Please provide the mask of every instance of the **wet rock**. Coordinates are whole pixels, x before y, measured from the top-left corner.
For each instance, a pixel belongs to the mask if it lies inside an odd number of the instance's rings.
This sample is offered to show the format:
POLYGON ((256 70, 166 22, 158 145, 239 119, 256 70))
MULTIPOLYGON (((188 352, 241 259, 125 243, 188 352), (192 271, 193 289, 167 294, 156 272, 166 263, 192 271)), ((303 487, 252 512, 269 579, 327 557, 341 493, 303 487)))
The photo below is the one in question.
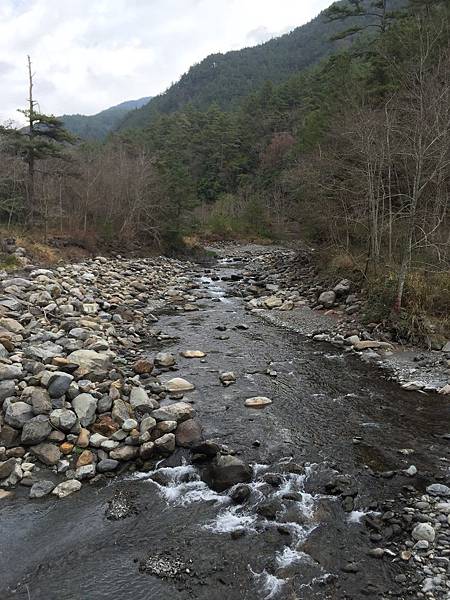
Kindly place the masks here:
POLYGON ((44 465, 52 466, 57 464, 61 457, 61 452, 55 445, 47 443, 42 443, 38 445, 31 447, 31 451, 44 465))
POLYGON ((177 393, 190 391, 196 388, 194 385, 185 379, 176 377, 170 380, 165 383, 165 387, 169 393, 177 393))
POLYGON ((275 296, 269 296, 263 301, 265 308, 270 309, 268 310, 280 307, 283 305, 283 299, 279 297, 275 296))
POLYGON ((219 375, 219 378, 222 384, 227 387, 228 386, 236 382, 236 375, 232 372, 224 372, 219 375))
POLYGON ((179 352, 182 357, 190 359, 195 358, 202 358, 206 356, 206 353, 202 351, 196 350, 189 350, 185 351, 179 352))
POLYGON ((221 492, 239 483, 246 483, 252 480, 252 470, 250 466, 235 456, 226 455, 224 456, 218 456, 212 461, 208 467, 204 469, 202 475, 206 483, 217 492, 221 492))
POLYGON ((260 408, 264 408, 269 405, 272 404, 272 400, 266 397, 259 396, 246 399, 244 403, 246 407, 251 408, 259 409, 260 408))
POLYGON ((256 509, 258 514, 269 520, 274 520, 276 517, 278 512, 282 510, 282 506, 281 502, 277 499, 272 499, 261 502, 256 509))
POLYGON ((42 443, 48 436, 52 429, 50 421, 48 417, 44 415, 38 415, 24 424, 21 435, 21 443, 25 445, 32 445, 42 443))
POLYGON ((97 399, 90 394, 86 393, 82 393, 75 398, 72 402, 73 408, 79 420, 82 427, 86 427, 94 423, 97 406, 97 399))
POLYGON ((97 465, 97 471, 100 473, 105 473, 110 472, 116 470, 119 465, 119 461, 108 458, 109 459, 104 459, 100 461, 97 465))
POLYGON ((56 495, 59 499, 64 498, 80 490, 82 486, 81 482, 75 479, 71 479, 61 483, 53 489, 52 494, 56 495))
POLYGON ((174 355, 170 353, 165 352, 161 352, 156 355, 154 360, 155 364, 156 365, 160 367, 170 367, 174 365, 175 365, 176 361, 174 355))
POLYGON ((55 485, 52 481, 46 480, 42 480, 33 484, 30 490, 29 497, 31 499, 35 499, 44 497, 51 493, 55 487, 55 485))
POLYGON ((247 501, 251 494, 251 490, 249 486, 244 484, 239 484, 234 487, 231 491, 229 495, 233 502, 237 504, 241 504, 247 501))
POLYGON ((33 418, 34 414, 31 406, 24 402, 19 401, 14 403, 10 403, 7 408, 5 414, 5 422, 9 425, 18 429, 22 428, 24 424, 28 421, 33 418))
POLYGON ((187 448, 201 441, 202 437, 202 429, 200 423, 193 419, 188 419, 178 425, 175 436, 176 438, 176 445, 187 448))

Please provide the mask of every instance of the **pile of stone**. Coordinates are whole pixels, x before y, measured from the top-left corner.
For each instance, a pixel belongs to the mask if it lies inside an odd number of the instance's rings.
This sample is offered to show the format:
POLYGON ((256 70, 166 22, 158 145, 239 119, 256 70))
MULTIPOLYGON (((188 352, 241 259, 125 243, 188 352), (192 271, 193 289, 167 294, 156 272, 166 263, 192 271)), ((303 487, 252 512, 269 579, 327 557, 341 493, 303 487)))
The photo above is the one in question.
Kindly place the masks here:
POLYGON ((181 310, 193 310, 202 294, 186 274, 189 265, 161 257, 136 261, 100 257, 84 263, 59 267, 54 270, 36 269, 21 277, 4 278, 1 284, 0 307, 0 495, 6 495, 17 485, 30 487, 30 497, 40 497, 52 492, 61 498, 81 488, 81 482, 119 471, 132 460, 140 465, 173 452, 176 446, 187 446, 201 439, 201 427, 194 418, 192 406, 182 396, 195 387, 181 377, 162 382, 159 375, 174 368, 176 358, 167 352, 148 357, 144 349, 149 337, 163 338, 160 331, 152 329, 157 319, 150 311, 160 307, 181 310))

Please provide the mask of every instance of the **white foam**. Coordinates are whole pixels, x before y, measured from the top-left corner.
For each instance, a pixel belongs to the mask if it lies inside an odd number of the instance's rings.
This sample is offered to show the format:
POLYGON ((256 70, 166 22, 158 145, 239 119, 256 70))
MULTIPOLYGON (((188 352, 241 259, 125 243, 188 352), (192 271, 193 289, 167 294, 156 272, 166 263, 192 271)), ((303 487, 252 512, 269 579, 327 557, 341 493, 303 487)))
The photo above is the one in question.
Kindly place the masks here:
POLYGON ((253 473, 253 477, 257 477, 260 473, 263 473, 269 469, 269 465, 265 464, 257 463, 253 463, 255 464, 252 464, 253 473))
POLYGON ((285 568, 293 564, 301 562, 307 562, 311 560, 309 556, 303 552, 299 551, 292 547, 286 546, 282 552, 277 552, 276 557, 276 561, 279 568, 285 568))
POLYGON ((256 520, 256 515, 250 515, 239 511, 239 507, 232 507, 220 513, 216 518, 205 525, 204 528, 216 533, 230 533, 238 530, 245 529, 247 532, 254 531, 253 525, 256 520))
POLYGON ((256 573, 249 567, 250 571, 257 581, 259 585, 261 585, 264 595, 265 593, 264 600, 269 600, 276 597, 281 591, 285 583, 285 580, 279 578, 274 575, 270 574, 265 570, 261 573, 256 573))

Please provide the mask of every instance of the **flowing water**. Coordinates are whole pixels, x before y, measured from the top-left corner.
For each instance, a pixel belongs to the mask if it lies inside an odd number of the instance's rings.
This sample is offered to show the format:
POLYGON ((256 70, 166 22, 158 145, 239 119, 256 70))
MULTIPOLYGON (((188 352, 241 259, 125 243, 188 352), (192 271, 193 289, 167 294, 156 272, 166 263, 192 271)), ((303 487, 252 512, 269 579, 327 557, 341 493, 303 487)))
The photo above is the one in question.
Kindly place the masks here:
MULTIPOLYGON (((250 498, 244 505, 234 504, 228 493, 218 494, 207 487, 184 451, 159 464, 154 472, 128 474, 100 484, 85 485, 79 493, 62 500, 49 498, 31 502, 24 497, 2 502, 0 509, 0 599, 51 600, 149 600, 162 598, 216 600, 381 598, 394 588, 395 564, 367 557, 370 544, 364 522, 374 500, 390 499, 411 480, 401 475, 387 479, 379 474, 416 464, 420 477, 413 482, 421 490, 434 475, 448 470, 448 449, 443 435, 448 433, 449 401, 404 391, 356 358, 265 323, 246 312, 240 299, 229 295, 228 283, 216 282, 207 272, 197 280, 204 293, 200 311, 160 316, 161 329, 177 339, 163 349, 170 351, 197 349, 207 352, 206 361, 178 358, 179 374, 196 384, 196 391, 189 393, 207 438, 229 446, 254 467, 250 498), (325 493, 325 484, 336 472, 352 475, 358 487, 355 509, 349 515, 343 511, 340 500, 325 493), (245 398, 257 395, 270 396, 274 404, 260 412, 244 407, 245 398), (235 371, 237 383, 225 388, 219 382, 220 371, 235 371), (348 562, 357 561, 359 573, 344 573, 341 568, 348 562), (398 450, 413 447, 413 456, 402 456, 398 450), (270 513, 270 506, 276 506, 276 515, 270 513)), ((223 263, 216 272, 223 276, 235 272, 223 263)))

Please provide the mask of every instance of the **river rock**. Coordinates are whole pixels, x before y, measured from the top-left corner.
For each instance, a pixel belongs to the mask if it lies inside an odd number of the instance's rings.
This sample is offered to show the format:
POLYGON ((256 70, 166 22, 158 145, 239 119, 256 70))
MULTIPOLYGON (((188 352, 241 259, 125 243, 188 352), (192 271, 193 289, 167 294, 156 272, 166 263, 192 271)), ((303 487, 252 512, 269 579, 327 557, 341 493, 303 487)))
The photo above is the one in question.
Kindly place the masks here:
POLYGON ((15 334, 22 334, 25 330, 25 328, 16 320, 11 318, 7 318, 3 317, 5 318, 0 318, 0 327, 1 327, 15 334))
POLYGON ((421 540, 425 540, 431 543, 434 541, 436 534, 434 528, 428 523, 418 523, 414 528, 412 532, 412 536, 415 540, 419 541, 421 540))
POLYGON ((43 343, 38 346, 30 346, 24 350, 24 355, 28 358, 46 363, 50 361, 53 358, 60 355, 63 351, 62 346, 49 341, 43 343))
POLYGON ((16 463, 16 459, 14 458, 10 458, 4 462, 0 462, 0 480, 5 479, 11 475, 11 474, 14 470, 16 463))
POLYGON ((99 433, 94 433, 90 436, 89 445, 95 448, 100 448, 101 444, 104 442, 108 440, 109 439, 105 436, 99 433))
POLYGON ((61 499, 70 495, 75 492, 80 490, 82 486, 81 482, 75 479, 71 479, 61 483, 55 487, 52 493, 61 499))
POLYGON ((81 448, 86 448, 89 446, 90 436, 90 431, 84 428, 81 428, 81 429, 78 436, 77 442, 77 446, 81 448))
POLYGON ((132 430, 137 428, 138 424, 138 422, 134 419, 129 418, 125 420, 122 424, 122 429, 127 432, 131 432, 132 430))
POLYGON ((27 395, 30 399, 34 415, 44 414, 49 414, 52 409, 52 403, 50 397, 48 393, 45 389, 37 387, 30 387, 23 391, 27 393, 27 395))
POLYGON ((77 350, 68 355, 68 360, 72 363, 79 365, 80 368, 87 371, 98 371, 107 370, 111 367, 112 359, 110 355, 92 350, 80 349, 82 350, 77 350))
POLYGON ((94 454, 89 450, 84 450, 79 456, 76 463, 76 468, 78 469, 79 468, 93 463, 94 459, 94 454))
POLYGON ((1 364, 0 367, 0 381, 7 380, 19 379, 23 375, 23 371, 22 366, 18 364, 6 365, 1 364))
POLYGON ((77 421, 77 415, 72 411, 68 409, 56 409, 50 413, 50 422, 54 427, 63 431, 68 432, 73 428, 77 421))
POLYGON ((178 402, 160 408, 156 410, 152 411, 151 416, 157 421, 176 421, 180 423, 189 419, 192 418, 193 412, 194 412, 192 407, 190 404, 183 402, 178 402))
POLYGON ((33 418, 34 414, 31 406, 24 402, 19 401, 14 403, 9 404, 6 410, 5 415, 5 422, 9 425, 18 429, 22 428, 24 424, 28 421, 33 418))
POLYGON ((204 358, 206 355, 206 353, 202 351, 196 350, 189 350, 180 352, 181 357, 192 359, 193 358, 204 358))
POLYGON ((24 424, 21 435, 21 443, 25 445, 34 445, 43 442, 48 436, 52 430, 51 424, 49 418, 44 415, 39 415, 34 417, 24 424))
POLYGON ((333 306, 336 300, 336 293, 333 291, 326 291, 321 293, 318 299, 318 303, 322 305, 326 308, 329 308, 333 306))
POLYGON ((165 383, 165 387, 169 393, 183 393, 195 389, 194 385, 185 379, 176 377, 170 380, 165 383))
POLYGON ((272 309, 280 307, 283 305, 283 299, 279 297, 275 296, 268 296, 264 301, 264 306, 268 309, 272 309))
POLYGON ((0 406, 1 406, 6 398, 11 397, 15 395, 15 384, 13 380, 6 380, 0 382, 0 406))
POLYGON ((135 373, 140 374, 148 374, 152 372, 154 367, 154 365, 152 361, 148 359, 138 359, 133 365, 133 369, 135 373))
POLYGON ((254 397, 246 399, 244 403, 246 407, 253 408, 263 408, 271 404, 272 404, 272 400, 266 397, 260 396, 256 396, 258 397, 254 397))
POLYGON ((51 398, 57 398, 65 395, 74 379, 73 375, 63 372, 54 372, 50 377, 48 381, 47 387, 49 394, 51 398))
POLYGON ((224 372, 219 375, 219 378, 222 384, 227 387, 228 386, 236 382, 236 376, 234 372, 224 372))
POLYGON ((97 471, 100 473, 105 473, 113 471, 118 468, 119 462, 119 461, 111 459, 112 458, 108 458, 100 461, 97 465, 97 471))
POLYGON ((123 446, 110 451, 110 458, 115 460, 122 461, 127 461, 132 460, 138 456, 139 448, 135 446, 123 446))
POLYGON ((147 393, 143 388, 139 387, 132 387, 130 394, 130 403, 133 409, 139 409, 142 411, 147 409, 149 412, 158 406, 158 403, 149 397, 147 393))
POLYGON ((175 435, 177 445, 183 447, 190 447, 194 444, 198 444, 202 438, 202 429, 200 424, 196 420, 192 419, 189 419, 185 421, 178 424, 175 435))
POLYGON ((144 443, 140 446, 139 454, 140 453, 141 460, 147 460, 153 456, 155 451, 155 445, 153 442, 149 441, 144 443))
POLYGON ((47 443, 42 443, 38 445, 31 448, 31 452, 45 465, 52 466, 57 464, 61 457, 61 452, 55 445, 47 443))
POLYGON ((86 393, 82 393, 77 396, 72 402, 73 408, 79 420, 82 427, 86 427, 94 423, 97 406, 97 399, 90 394, 86 393))
POLYGON ((129 411, 126 403, 123 400, 119 399, 114 401, 112 412, 112 419, 120 425, 127 419, 130 417, 129 411))
POLYGON ((81 481, 93 478, 95 476, 96 472, 96 468, 94 464, 87 464, 89 465, 82 466, 76 469, 75 474, 75 478, 81 481))
POLYGON ((442 484, 436 483, 427 486, 426 490, 428 494, 435 496, 443 496, 445 497, 450 496, 450 488, 447 486, 442 484))
POLYGON ((156 425, 156 421, 157 420, 152 417, 148 416, 149 417, 146 417, 141 421, 139 429, 140 429, 140 433, 143 434, 147 432, 152 430, 156 425))
POLYGON ((41 498, 51 493, 54 488, 55 488, 55 484, 51 481, 47 480, 42 480, 33 484, 30 490, 29 497, 30 499, 34 499, 41 498))
POLYGON ((155 357, 154 361, 156 366, 165 367, 170 367, 174 365, 176 361, 176 360, 173 354, 165 352, 159 352, 155 357))
POLYGON ((213 460, 207 468, 203 471, 202 476, 208 485, 217 492, 221 492, 239 483, 248 483, 252 477, 252 471, 251 467, 236 456, 226 455, 225 456, 219 455, 213 460))
POLYGON ((156 450, 163 454, 168 454, 172 453, 175 449, 176 440, 174 433, 168 433, 155 440, 154 445, 156 450))

